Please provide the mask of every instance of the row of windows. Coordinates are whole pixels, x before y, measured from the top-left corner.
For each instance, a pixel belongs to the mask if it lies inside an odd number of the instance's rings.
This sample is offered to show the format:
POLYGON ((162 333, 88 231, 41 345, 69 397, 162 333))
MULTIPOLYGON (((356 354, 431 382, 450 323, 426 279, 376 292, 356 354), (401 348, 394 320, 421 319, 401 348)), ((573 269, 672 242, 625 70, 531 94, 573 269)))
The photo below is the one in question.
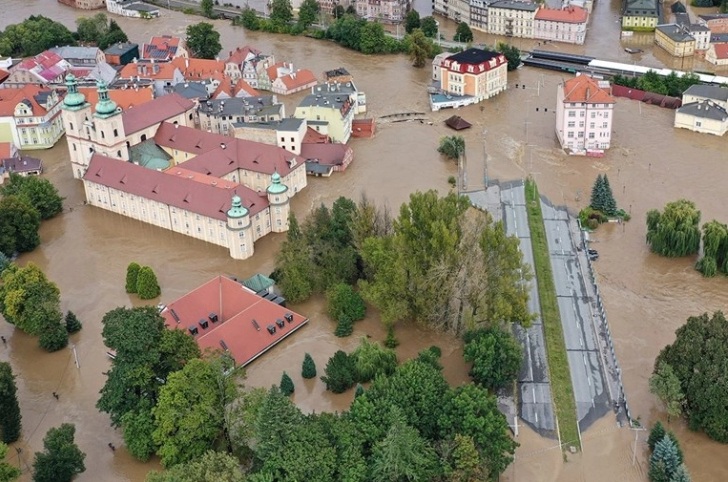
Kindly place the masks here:
MULTIPOLYGON (((576 127, 575 122, 576 121, 570 121, 566 124, 568 128, 572 128, 576 127)), ((592 122, 589 124, 589 128, 592 129, 596 128, 596 123, 592 122)), ((608 122, 603 122, 601 126, 601 128, 608 128, 608 122)), ((585 124, 582 120, 579 123, 579 128, 583 128, 585 124)))

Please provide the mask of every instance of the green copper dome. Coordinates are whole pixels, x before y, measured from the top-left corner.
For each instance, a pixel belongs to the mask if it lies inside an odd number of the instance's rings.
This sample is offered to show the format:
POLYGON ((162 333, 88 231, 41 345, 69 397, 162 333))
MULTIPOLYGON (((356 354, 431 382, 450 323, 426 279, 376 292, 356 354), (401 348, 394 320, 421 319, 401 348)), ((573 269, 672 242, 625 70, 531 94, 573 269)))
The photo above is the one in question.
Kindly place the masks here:
POLYGON ((63 105, 68 108, 78 108, 82 106, 86 103, 85 96, 78 92, 77 83, 76 77, 70 73, 65 77, 65 84, 67 88, 67 93, 63 101, 63 105))
POLYGON ((243 206, 241 198, 237 195, 232 196, 232 201, 231 208, 227 212, 227 216, 231 218, 241 218, 248 215, 248 209, 243 206))
POLYGON ((97 82, 98 97, 99 99, 95 109, 96 115, 100 117, 108 117, 118 112, 118 107, 116 103, 109 98, 108 89, 106 83, 101 80, 97 82))
POLYGON ((286 192, 288 187, 281 183, 281 176, 275 171, 271 178, 272 183, 267 189, 268 194, 282 194, 286 192))

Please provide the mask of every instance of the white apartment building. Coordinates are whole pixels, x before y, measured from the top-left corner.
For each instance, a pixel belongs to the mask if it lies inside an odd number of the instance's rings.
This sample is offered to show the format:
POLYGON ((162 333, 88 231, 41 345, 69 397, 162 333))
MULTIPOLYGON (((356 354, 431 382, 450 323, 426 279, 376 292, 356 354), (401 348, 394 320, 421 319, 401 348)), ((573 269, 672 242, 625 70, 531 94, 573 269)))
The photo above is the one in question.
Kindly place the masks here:
POLYGON ((488 32, 492 34, 513 37, 534 38, 534 28, 536 12, 540 8, 538 3, 525 2, 510 0, 502 0, 490 4, 488 8, 488 32))
POLYGON ((576 75, 578 76, 559 84, 557 94, 556 133, 562 147, 572 154, 600 154, 610 147, 611 140, 615 101, 612 95, 609 83, 605 81, 599 81, 587 75, 576 75))
POLYGON ((457 22, 467 22, 470 20, 471 12, 471 3, 467 0, 433 0, 433 12, 454 20, 457 22))
POLYGON ((402 22, 410 4, 410 0, 356 0, 355 5, 357 15, 368 20, 377 20, 386 23, 397 23, 402 22))
POLYGON ((588 16, 588 11, 580 7, 568 7, 564 9, 559 9, 541 8, 536 12, 534 24, 534 38, 539 39, 576 44, 583 44, 585 40, 586 36, 588 16))

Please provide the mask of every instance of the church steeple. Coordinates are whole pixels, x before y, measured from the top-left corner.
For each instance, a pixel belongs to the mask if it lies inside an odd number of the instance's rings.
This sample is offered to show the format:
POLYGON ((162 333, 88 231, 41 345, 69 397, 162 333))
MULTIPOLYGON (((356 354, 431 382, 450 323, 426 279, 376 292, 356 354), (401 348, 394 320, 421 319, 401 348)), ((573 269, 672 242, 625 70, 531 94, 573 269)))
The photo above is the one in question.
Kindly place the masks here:
POLYGON ((102 118, 108 118, 122 111, 121 110, 114 101, 110 99, 108 91, 107 84, 102 80, 97 81, 98 101, 95 108, 95 116, 102 118))
POLYGON ((63 108, 70 110, 79 110, 83 108, 87 105, 86 100, 84 95, 78 92, 77 79, 73 74, 69 73, 65 78, 65 83, 67 90, 67 92, 63 102, 63 108))

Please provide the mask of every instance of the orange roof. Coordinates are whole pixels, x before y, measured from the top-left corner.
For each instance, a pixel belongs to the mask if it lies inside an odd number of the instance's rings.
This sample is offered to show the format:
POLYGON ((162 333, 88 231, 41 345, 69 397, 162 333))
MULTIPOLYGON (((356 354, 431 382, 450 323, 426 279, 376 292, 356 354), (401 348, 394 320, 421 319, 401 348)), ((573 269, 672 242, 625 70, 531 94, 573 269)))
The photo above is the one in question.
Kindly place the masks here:
POLYGON ((715 55, 717 59, 728 59, 728 43, 717 43, 713 45, 715 51, 715 55))
POLYGON ((279 69, 283 69, 286 68, 286 64, 283 62, 279 62, 272 65, 266 69, 266 72, 271 82, 278 78, 279 73, 279 69))
POLYGON ((214 100, 219 98, 220 94, 225 93, 229 99, 235 97, 233 87, 230 82, 225 80, 219 84, 217 88, 211 96, 214 100))
POLYGON ((179 46, 181 38, 169 35, 163 35, 161 36, 153 36, 147 44, 158 46, 179 46))
POLYGON ((237 47, 235 51, 230 51, 228 59, 225 61, 228 63, 242 64, 246 59, 250 55, 256 56, 261 54, 261 51, 252 47, 246 45, 242 47, 237 47))
POLYGON ((177 69, 176 66, 168 62, 158 62, 154 63, 148 62, 140 62, 136 63, 132 62, 123 67, 118 76, 123 79, 125 78, 129 79, 137 76, 141 78, 157 80, 158 79, 170 79, 174 78, 174 74, 177 69))
POLYGON ((243 79, 239 79, 234 88, 235 95, 241 91, 244 91, 251 96, 260 96, 261 94, 243 79))
MULTIPOLYGON (((154 99, 153 90, 150 86, 136 89, 131 88, 125 89, 109 89, 109 96, 122 110, 126 110, 131 107, 141 105, 154 99)), ((79 92, 85 95, 87 101, 94 106, 98 101, 98 93, 96 88, 86 87, 79 87, 79 92)))
POLYGON ((281 77, 281 80, 289 91, 298 88, 317 84, 317 79, 312 71, 306 69, 302 69, 281 77))
POLYGON ((564 102, 579 103, 600 103, 604 104, 609 103, 614 103, 615 101, 608 89, 600 87, 598 81, 587 75, 579 75, 563 83, 564 95, 564 102))
POLYGON ((12 148, 12 144, 9 142, 0 142, 0 160, 5 159, 7 159, 11 157, 12 148))
POLYGON ((0 83, 4 82, 9 76, 9 74, 7 71, 0 69, 0 83))
POLYGON ((193 58, 177 57, 170 62, 174 65, 181 71, 186 80, 204 80, 214 78, 221 81, 224 77, 225 63, 221 61, 193 58))
POLYGON ((196 332, 192 335, 203 352, 207 349, 228 351, 239 366, 247 365, 308 322, 307 318, 255 294, 241 284, 226 277, 218 276, 180 298, 168 304, 161 313, 165 320, 165 325, 170 329, 181 329, 190 334, 193 327, 196 332))
POLYGON ((588 16, 588 12, 585 8, 571 6, 564 9, 558 9, 542 8, 538 10, 535 16, 536 20, 550 21, 568 23, 586 23, 588 16))
POLYGON ((222 189, 229 189, 231 190, 237 188, 239 185, 231 181, 207 175, 194 171, 183 168, 179 165, 166 170, 165 173, 174 176, 188 179, 208 185, 215 186, 222 189))
POLYGON ((42 105, 38 103, 37 96, 51 92, 51 90, 37 85, 29 85, 19 88, 10 88, 0 89, 0 116, 13 116, 16 108, 20 102, 25 101, 28 103, 34 116, 41 116, 46 114, 47 110, 42 105))

